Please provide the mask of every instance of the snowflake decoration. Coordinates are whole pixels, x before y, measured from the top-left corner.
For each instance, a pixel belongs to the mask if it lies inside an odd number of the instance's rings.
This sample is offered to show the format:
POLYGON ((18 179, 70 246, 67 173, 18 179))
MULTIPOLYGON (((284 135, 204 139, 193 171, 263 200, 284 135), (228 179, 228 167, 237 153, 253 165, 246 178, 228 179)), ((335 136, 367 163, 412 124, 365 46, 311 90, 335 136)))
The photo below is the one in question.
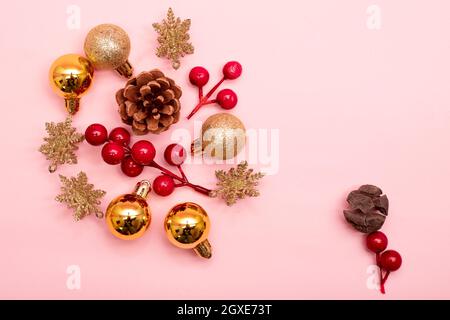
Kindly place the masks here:
POLYGON ((226 201, 227 205, 231 206, 236 203, 238 199, 242 199, 246 197, 255 197, 259 196, 259 191, 255 188, 258 186, 259 180, 265 175, 262 173, 253 173, 253 169, 248 169, 248 165, 247 160, 238 164, 237 168, 231 168, 227 173, 223 170, 216 170, 216 176, 218 180, 217 186, 220 187, 212 192, 210 195, 214 197, 219 196, 226 201))
POLYGON ((172 8, 168 8, 167 18, 160 23, 154 23, 153 27, 159 35, 158 38, 159 46, 155 54, 159 57, 165 57, 172 61, 172 67, 177 70, 180 66, 180 58, 185 56, 187 54, 194 54, 194 46, 188 41, 190 37, 188 33, 191 23, 191 19, 182 20, 179 18, 175 18, 172 8))
POLYGON ((100 199, 106 194, 106 191, 94 189, 94 184, 89 184, 87 176, 84 172, 80 172, 77 177, 68 178, 62 175, 59 175, 61 182, 61 194, 58 195, 55 200, 59 202, 67 204, 68 208, 74 209, 74 220, 78 221, 88 215, 94 213, 99 218, 104 217, 102 212, 98 207, 101 203, 100 199))
POLYGON ((77 144, 84 140, 84 135, 75 131, 77 130, 72 127, 72 118, 68 116, 64 122, 57 123, 51 122, 45 124, 48 137, 44 138, 45 143, 40 146, 39 151, 46 156, 46 159, 50 161, 49 171, 52 172, 56 171, 57 166, 65 163, 72 164, 77 164, 77 159, 75 152, 78 148, 77 144))

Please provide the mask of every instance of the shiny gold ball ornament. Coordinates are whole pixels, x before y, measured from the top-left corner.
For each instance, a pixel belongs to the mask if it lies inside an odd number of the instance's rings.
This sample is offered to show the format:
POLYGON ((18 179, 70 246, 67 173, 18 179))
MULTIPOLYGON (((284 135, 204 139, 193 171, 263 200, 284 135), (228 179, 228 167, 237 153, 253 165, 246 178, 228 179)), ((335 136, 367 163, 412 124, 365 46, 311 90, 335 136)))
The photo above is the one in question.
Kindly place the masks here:
POLYGON ((51 66, 49 73, 49 78, 52 89, 60 96, 65 99, 65 106, 70 115, 74 115, 79 109, 81 95, 82 96, 87 92, 91 85, 93 80, 94 70, 93 66, 89 60, 77 54, 68 54, 62 56, 55 60, 51 66))
POLYGON ((209 117, 203 124, 201 137, 193 141, 191 145, 191 152, 194 154, 200 154, 222 160, 230 159, 236 156, 243 148, 246 142, 246 130, 244 125, 238 117, 228 113, 219 113, 209 117))
POLYGON ((130 40, 128 34, 123 29, 116 25, 112 24, 102 24, 91 29, 86 37, 84 45, 84 50, 87 57, 93 64, 96 69, 112 69, 117 71, 121 75, 128 78, 132 76, 133 69, 128 60, 130 49, 130 40))
POLYGON ((205 210, 197 204, 191 202, 187 202, 176 205, 170 210, 165 219, 164 225, 167 236, 170 242, 176 246, 183 249, 193 249, 200 256, 208 259, 212 257, 211 245, 207 239, 210 229, 210 220, 205 210))
POLYGON ((151 183, 147 180, 143 180, 137 184, 134 192, 130 194, 126 194, 119 196, 112 200, 107 209, 105 216, 108 227, 112 234, 121 239, 126 240, 133 240, 142 236, 149 227, 151 220, 151 213, 145 198, 151 190, 151 183))

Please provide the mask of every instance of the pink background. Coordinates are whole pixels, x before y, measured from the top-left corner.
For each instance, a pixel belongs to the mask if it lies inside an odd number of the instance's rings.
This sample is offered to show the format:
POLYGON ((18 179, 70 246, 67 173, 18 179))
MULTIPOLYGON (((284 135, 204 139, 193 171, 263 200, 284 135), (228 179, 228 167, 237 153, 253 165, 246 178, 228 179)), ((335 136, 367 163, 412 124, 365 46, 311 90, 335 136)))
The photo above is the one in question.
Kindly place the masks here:
MULTIPOLYGON (((450 4, 447 0, 409 1, 377 0, 382 12, 381 30, 369 30, 366 25, 368 7, 373 1, 357 0, 335 1, 131 1, 122 2, 77 0, 73 1, 11 1, 1 9, 2 79, 1 173, 2 183, 0 298, 127 298, 164 299, 253 298, 257 299, 354 298, 358 299, 407 298, 450 298, 450 205, 448 193, 450 153, 450 78, 450 4), (239 106, 232 112, 243 120, 248 128, 280 129, 279 172, 265 178, 261 186, 261 198, 243 201, 232 208, 187 189, 180 189, 166 199, 152 194, 149 202, 153 212, 152 229, 142 238, 134 242, 120 241, 108 233, 104 223, 92 217, 74 224, 70 211, 53 200, 59 189, 58 175, 47 173, 47 162, 37 150, 45 134, 45 121, 62 121, 66 115, 62 100, 51 91, 47 78, 48 68, 54 59, 65 53, 83 53, 83 39, 91 27, 104 22, 116 23, 128 31, 132 42, 130 60, 138 72, 159 67, 183 87, 182 112, 185 117, 196 102, 196 90, 188 83, 187 75, 191 67, 201 64, 211 70, 211 84, 219 78, 222 64, 234 58, 244 65, 243 77, 226 85, 239 93, 239 106), (364 247, 362 235, 352 230, 344 221, 341 213, 348 192, 363 183, 379 184, 391 200, 390 214, 383 229, 390 239, 390 246, 404 256, 404 266, 388 280, 386 296, 366 287, 367 269, 374 257, 364 247), (199 202, 209 212, 213 225, 209 239, 215 248, 211 261, 202 260, 191 252, 172 247, 161 230, 164 217, 170 206, 183 201, 199 202), (197 52, 183 60, 181 69, 174 72, 166 61, 155 57, 156 35, 151 25, 163 18, 170 4, 178 17, 192 19, 191 37, 197 52), (66 286, 68 265, 79 265, 81 269, 81 290, 69 290, 66 286), (68 4, 81 7, 81 29, 72 31, 66 25, 68 4)), ((81 132, 92 122, 101 122, 110 128, 121 124, 116 109, 114 94, 125 82, 112 72, 96 72, 94 87, 82 100, 82 108, 73 122, 81 132)), ((57 172, 71 176, 83 169, 94 184, 108 192, 103 202, 104 209, 112 197, 131 190, 138 179, 125 178, 118 167, 111 167, 100 160, 100 149, 83 144, 78 152, 79 165, 64 165, 57 172)), ((196 182, 212 187, 215 182, 213 172, 218 166, 187 165, 185 169, 196 182)), ((159 151, 158 158, 170 139, 170 131, 159 136, 149 135, 159 151)), ((203 120, 220 109, 212 106, 200 112, 195 119, 203 120)), ((193 123, 182 119, 174 128, 193 128, 193 123)), ((157 172, 147 168, 141 178, 154 178, 157 172)))

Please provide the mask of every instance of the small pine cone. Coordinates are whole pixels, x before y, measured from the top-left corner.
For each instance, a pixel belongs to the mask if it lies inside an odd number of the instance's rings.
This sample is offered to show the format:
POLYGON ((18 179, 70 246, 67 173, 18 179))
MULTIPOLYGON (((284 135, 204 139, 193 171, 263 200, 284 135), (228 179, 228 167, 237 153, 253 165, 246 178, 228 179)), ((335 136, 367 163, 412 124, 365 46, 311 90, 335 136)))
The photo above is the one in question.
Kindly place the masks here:
POLYGON ((131 126, 135 134, 143 135, 149 132, 157 134, 165 131, 173 124, 179 121, 181 105, 179 99, 182 94, 181 88, 171 79, 166 77, 160 70, 155 69, 148 72, 143 72, 127 81, 125 88, 119 90, 116 94, 116 100, 119 106, 119 111, 122 121, 131 126))

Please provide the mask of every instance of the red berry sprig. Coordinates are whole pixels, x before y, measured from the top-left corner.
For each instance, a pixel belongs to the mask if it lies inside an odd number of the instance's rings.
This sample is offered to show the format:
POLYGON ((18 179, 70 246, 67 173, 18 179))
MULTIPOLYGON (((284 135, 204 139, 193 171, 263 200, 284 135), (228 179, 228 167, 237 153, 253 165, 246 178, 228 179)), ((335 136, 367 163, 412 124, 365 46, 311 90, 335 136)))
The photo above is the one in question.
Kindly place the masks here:
POLYGON ((101 154, 104 161, 109 164, 114 165, 121 164, 121 169, 123 173, 130 177, 136 177, 142 173, 144 166, 152 167, 161 171, 161 175, 156 178, 153 182, 153 189, 159 196, 167 196, 171 194, 176 187, 189 187, 200 193, 210 196, 212 190, 194 184, 190 182, 181 167, 187 156, 185 148, 178 144, 171 144, 165 148, 164 157, 169 165, 176 166, 180 175, 174 173, 155 162, 156 150, 154 146, 150 141, 144 140, 137 141, 130 148, 130 133, 124 128, 120 127, 113 129, 108 137, 107 129, 102 124, 92 124, 85 130, 85 138, 88 143, 95 146, 103 145, 101 154))
POLYGON ((209 80, 209 73, 204 67, 195 67, 190 71, 189 78, 191 83, 199 88, 199 102, 197 105, 188 116, 187 119, 189 119, 202 107, 209 104, 217 103, 224 109, 229 110, 235 107, 238 101, 236 93, 230 89, 223 89, 217 94, 216 99, 209 99, 225 80, 234 80, 241 76, 242 72, 242 67, 240 63, 236 61, 229 61, 223 68, 223 78, 203 97, 203 88, 209 80))
POLYGON ((369 234, 366 239, 366 244, 368 249, 376 254, 376 261, 377 265, 380 269, 380 289, 381 293, 385 294, 385 284, 387 280, 390 273, 399 269, 402 263, 402 259, 400 254, 396 251, 392 250, 386 250, 388 243, 388 238, 384 233, 379 231, 374 232, 369 234), (385 273, 383 277, 383 270, 385 273))

